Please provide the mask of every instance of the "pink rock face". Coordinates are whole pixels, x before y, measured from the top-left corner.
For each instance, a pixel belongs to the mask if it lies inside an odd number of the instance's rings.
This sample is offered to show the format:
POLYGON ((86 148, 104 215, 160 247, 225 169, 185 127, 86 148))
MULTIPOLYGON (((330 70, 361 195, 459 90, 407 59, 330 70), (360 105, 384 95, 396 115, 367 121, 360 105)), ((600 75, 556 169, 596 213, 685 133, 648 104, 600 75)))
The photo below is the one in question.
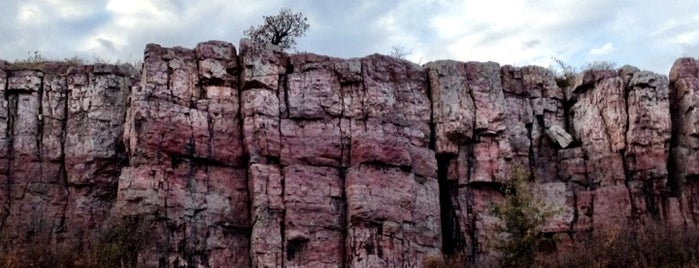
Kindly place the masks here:
POLYGON ((0 127, 2 133, 2 165, 6 172, 2 175, 3 193, 0 199, 3 203, 2 222, 4 233, 11 241, 22 243, 45 243, 55 238, 70 237, 86 233, 99 226, 107 216, 117 190, 117 180, 126 156, 120 142, 126 108, 126 98, 130 93, 131 70, 115 66, 102 65, 73 67, 70 71, 68 66, 57 63, 45 63, 40 70, 14 70, 2 73, 3 87, 3 122, 0 127))
POLYGON ((578 79, 579 83, 574 86, 578 101, 572 107, 572 119, 575 138, 581 141, 587 159, 586 164, 586 169, 589 173, 590 183, 594 185, 607 186, 622 184, 625 180, 623 162, 619 152, 625 149, 625 145, 628 115, 624 98, 624 83, 622 79, 614 75, 609 71, 592 71, 581 74, 578 79))
POLYGON ((436 146, 436 153, 444 153, 457 154, 459 145, 464 144, 471 140, 473 136, 475 113, 473 97, 467 83, 465 63, 453 61, 438 61, 426 64, 425 66, 429 75, 432 102, 433 122, 435 126, 436 146))
POLYGON ((289 266, 310 267, 340 267, 343 261, 344 243, 344 235, 343 231, 345 223, 345 203, 343 199, 343 181, 340 177, 340 170, 330 167, 319 167, 296 165, 292 165, 284 168, 283 174, 286 186, 284 190, 284 203, 285 209, 284 228, 285 265, 289 266))
POLYGON ((699 157, 697 150, 699 146, 698 131, 699 117, 696 113, 695 108, 699 102, 699 63, 696 59, 688 58, 681 58, 675 62, 670 73, 670 88, 672 131, 673 140, 671 162, 674 173, 670 184, 681 199, 680 204, 686 203, 687 208, 684 212, 687 219, 692 219, 695 223, 699 210, 699 195, 697 178, 699 178, 699 168, 696 164, 699 157))
POLYGON ((494 241, 507 236, 500 227, 503 223, 491 207, 505 200, 500 188, 518 169, 528 173, 536 199, 559 211, 538 230, 555 236, 625 227, 630 222, 662 221, 670 225, 693 226, 699 221, 699 138, 695 109, 699 84, 699 63, 694 59, 678 59, 669 78, 627 66, 615 70, 592 70, 581 73, 571 87, 559 88, 550 70, 535 66, 517 67, 478 62, 438 61, 421 66, 378 54, 356 59, 341 59, 307 53, 288 54, 269 46, 242 39, 239 52, 232 44, 219 41, 202 42, 192 49, 147 44, 141 76, 124 66, 103 65, 73 66, 47 62, 34 69, 21 69, 0 60, 0 235, 9 243, 24 246, 46 243, 79 242, 120 217, 139 215, 153 218, 152 239, 138 255, 144 267, 175 266, 218 267, 421 267, 426 258, 457 254, 486 265, 498 259, 494 241))
POLYGON ((159 246, 147 253, 150 258, 166 260, 169 265, 229 264, 235 266, 249 266, 249 229, 251 225, 250 200, 241 125, 244 121, 241 117, 238 84, 237 56, 232 44, 220 42, 200 43, 195 50, 180 48, 164 48, 152 44, 146 48, 143 74, 140 87, 136 87, 132 95, 125 126, 124 143, 128 144, 129 168, 121 174, 117 201, 112 211, 116 215, 145 214, 164 215, 163 223, 173 227, 160 230, 161 241, 154 241, 159 246))

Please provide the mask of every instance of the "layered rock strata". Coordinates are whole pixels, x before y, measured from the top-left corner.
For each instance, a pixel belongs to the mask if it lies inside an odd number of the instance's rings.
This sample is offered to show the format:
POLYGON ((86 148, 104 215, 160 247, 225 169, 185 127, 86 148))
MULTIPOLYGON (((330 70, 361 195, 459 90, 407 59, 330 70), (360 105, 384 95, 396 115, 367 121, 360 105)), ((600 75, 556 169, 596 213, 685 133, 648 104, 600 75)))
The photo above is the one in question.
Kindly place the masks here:
POLYGON ((548 69, 534 66, 517 67, 489 62, 435 61, 422 66, 382 55, 343 59, 304 53, 292 55, 243 39, 238 50, 231 44, 214 40, 199 44, 193 49, 147 45, 141 74, 122 66, 104 65, 74 66, 52 62, 26 68, 0 63, 0 225, 3 239, 13 244, 64 243, 86 240, 105 224, 126 216, 148 216, 154 221, 149 230, 154 236, 138 256, 140 265, 151 267, 421 267, 426 257, 458 254, 483 263, 493 257, 492 239, 497 235, 498 217, 492 213, 492 205, 502 199, 501 186, 517 172, 526 171, 537 184, 535 193, 559 210, 541 231, 567 239, 569 234, 655 221, 681 226, 695 225, 699 217, 699 176, 695 108, 699 86, 699 61, 679 58, 668 77, 626 66, 616 70, 589 70, 561 89, 548 69))

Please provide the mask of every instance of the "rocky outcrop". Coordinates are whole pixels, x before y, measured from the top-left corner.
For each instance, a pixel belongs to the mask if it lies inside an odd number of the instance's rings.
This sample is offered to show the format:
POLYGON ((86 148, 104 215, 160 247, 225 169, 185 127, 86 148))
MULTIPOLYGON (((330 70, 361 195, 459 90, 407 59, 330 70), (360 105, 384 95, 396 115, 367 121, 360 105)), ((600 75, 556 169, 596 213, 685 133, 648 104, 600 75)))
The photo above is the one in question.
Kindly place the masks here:
POLYGON ((696 163, 699 158, 698 147, 699 149, 699 136, 697 130, 698 118, 694 107, 698 104, 699 76, 699 60, 688 58, 681 58, 675 62, 670 73, 670 91, 672 132, 671 149, 671 155, 668 166, 671 175, 669 183, 673 191, 673 203, 678 201, 680 205, 675 205, 673 210, 668 209, 667 214, 676 222, 696 225, 699 213, 699 180, 699 170, 696 163))
POLYGON ((534 193, 558 211, 541 230, 549 235, 577 233, 654 221, 681 226, 696 225, 699 170, 695 166, 699 149, 694 111, 699 80, 699 63, 694 59, 679 59, 668 77, 626 66, 616 70, 590 70, 578 75, 570 87, 560 88, 549 70, 534 66, 517 67, 489 62, 435 61, 422 66, 382 55, 343 59, 305 53, 290 54, 243 39, 238 50, 231 44, 214 40, 199 44, 193 49, 147 45, 141 75, 128 67, 108 65, 72 66, 58 62, 20 68, 0 61, 0 200, 0 224, 4 241, 18 245, 77 242, 88 239, 102 226, 127 216, 146 216, 154 221, 148 231, 155 236, 142 250, 138 262, 145 267, 419 267, 427 257, 456 254, 484 263, 495 257, 492 240, 498 233, 499 218, 492 212, 492 204, 502 201, 501 185, 522 170, 537 184, 534 193))
POLYGON ((44 63, 39 70, 15 70, 7 66, 1 71, 2 121, 0 129, 2 138, 2 205, 0 216, 4 238, 12 243, 47 242, 54 238, 59 240, 86 237, 108 217, 110 208, 116 200, 118 177, 128 159, 121 141, 131 83, 136 79, 133 70, 107 65, 75 66, 71 67, 56 63, 44 63))

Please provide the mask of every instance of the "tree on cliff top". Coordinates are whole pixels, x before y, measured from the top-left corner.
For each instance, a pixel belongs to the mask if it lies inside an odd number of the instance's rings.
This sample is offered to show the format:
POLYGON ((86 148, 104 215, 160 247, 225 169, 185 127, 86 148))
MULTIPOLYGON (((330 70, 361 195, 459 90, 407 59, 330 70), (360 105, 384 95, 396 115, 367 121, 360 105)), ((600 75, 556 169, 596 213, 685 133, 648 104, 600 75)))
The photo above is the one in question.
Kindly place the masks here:
POLYGON ((296 43, 295 39, 304 35, 309 26, 307 19, 301 12, 297 13, 292 12, 289 8, 285 8, 280 10, 279 14, 272 16, 264 16, 265 23, 256 27, 252 26, 243 33, 247 36, 250 37, 253 41, 261 43, 267 43, 279 46, 283 49, 287 49, 293 47, 296 43))

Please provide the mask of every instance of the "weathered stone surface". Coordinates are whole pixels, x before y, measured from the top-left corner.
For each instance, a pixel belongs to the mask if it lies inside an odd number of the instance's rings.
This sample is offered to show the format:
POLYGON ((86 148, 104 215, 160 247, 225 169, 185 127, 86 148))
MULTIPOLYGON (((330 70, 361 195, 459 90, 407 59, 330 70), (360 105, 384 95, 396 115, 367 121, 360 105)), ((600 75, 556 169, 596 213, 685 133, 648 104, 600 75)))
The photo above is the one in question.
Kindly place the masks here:
POLYGON ((9 243, 25 245, 86 239, 113 218, 134 215, 154 217, 153 238, 139 256, 145 266, 248 267, 422 267, 425 257, 456 253, 485 264, 497 259, 493 239, 506 237, 491 206, 504 200, 500 188, 520 167, 536 182, 534 194, 558 212, 539 230, 555 236, 625 227, 629 222, 643 223, 660 220, 673 225, 692 226, 699 222, 699 138, 695 111, 699 86, 699 64, 696 59, 678 59, 668 78, 626 65, 618 70, 589 70, 579 75, 573 85, 559 88, 551 71, 537 66, 513 67, 493 63, 438 61, 421 66, 379 54, 350 60, 305 53, 289 55, 275 48, 242 40, 239 55, 232 44, 219 41, 202 42, 192 49, 147 44, 142 74, 137 77, 129 67, 111 65, 69 66, 59 63, 44 63, 25 70, 0 61, 0 230, 9 243))
POLYGON ((609 186, 621 184, 625 181, 623 161, 619 152, 625 149, 626 145, 627 117, 628 119, 625 97, 623 80, 615 75, 613 71, 596 71, 592 70, 579 75, 578 82, 574 87, 578 95, 577 101, 572 108, 572 121, 575 139, 581 141, 587 158, 586 165, 593 185, 609 186))
POLYGON ((342 108, 340 85, 338 78, 332 70, 324 69, 316 69, 306 72, 289 74, 287 80, 288 93, 287 97, 288 101, 289 117, 294 118, 312 119, 323 118, 327 116, 334 117, 339 117, 342 113, 342 108))
POLYGON ((220 42, 207 42, 199 45, 195 51, 182 48, 164 48, 154 45, 147 46, 141 85, 132 94, 125 126, 124 138, 129 154, 129 167, 121 176, 118 195, 113 212, 118 215, 141 214, 166 215, 161 221, 174 227, 159 230, 162 240, 157 242, 160 246, 157 252, 149 252, 156 258, 166 259, 168 264, 209 265, 225 263, 236 266, 249 266, 251 217, 247 173, 244 164, 244 154, 237 77, 231 74, 236 72, 237 58, 232 44, 220 42), (164 67, 167 72, 163 76, 161 72, 164 67))
POLYGON ((252 203, 251 209, 253 226, 252 225, 250 257, 253 267, 278 267, 282 266, 284 260, 283 243, 284 206, 283 199, 284 190, 282 173, 276 165, 251 164, 248 170, 248 180, 252 203))
POLYGON ((670 73, 671 88, 670 93, 671 103, 672 125, 673 136, 677 142, 673 144, 672 155, 675 160, 674 165, 675 179, 674 185, 678 190, 691 179, 699 175, 699 165, 696 165, 699 155, 698 151, 699 147, 699 117, 695 109, 699 102, 699 63, 696 59, 688 58, 681 58, 676 61, 670 73))
POLYGON ((549 137, 558 144, 561 148, 565 148, 569 146, 573 141, 573 139, 571 135, 564 130, 564 129, 557 125, 553 125, 548 128, 547 128, 545 132, 548 137, 549 137))
POLYGON ((281 120, 281 136, 282 142, 281 159, 281 163, 285 165, 298 164, 304 164, 339 167, 342 166, 343 151, 342 136, 340 128, 340 119, 335 119, 323 121, 297 121, 286 119, 281 120))
POLYGON ((345 219, 344 218, 343 182, 338 169, 327 167, 318 167, 295 165, 284 167, 285 189, 284 193, 285 211, 284 228, 286 240, 284 241, 286 265, 302 267, 342 267, 343 260, 345 219))
POLYGON ((631 220, 632 210, 631 200, 629 200, 629 191, 624 185, 618 185, 614 186, 602 187, 594 191, 592 206, 593 210, 592 214, 593 226, 596 230, 606 230, 627 224, 631 220))
POLYGON ((671 123, 668 81, 666 77, 645 71, 634 73, 629 82, 627 88, 628 122, 628 130, 626 134, 627 148, 625 155, 625 162, 627 170, 630 189, 637 214, 644 215, 649 213, 658 218, 663 207, 661 197, 667 191, 666 187, 668 180, 667 160, 668 162, 671 134, 671 123))
POLYGON ((461 62, 451 61, 438 61, 425 64, 429 77, 431 93, 433 120, 436 142, 436 153, 444 153, 457 154, 459 145, 465 143, 473 138, 473 132, 475 121, 475 111, 473 99, 467 81, 465 64, 461 62))
POLYGON ((547 206, 544 208, 553 213, 544 226, 542 226, 542 231, 552 233, 564 233, 568 231, 575 217, 574 200, 573 192, 568 190, 566 183, 560 182, 554 182, 550 183, 537 184, 534 190, 534 196, 547 206))

